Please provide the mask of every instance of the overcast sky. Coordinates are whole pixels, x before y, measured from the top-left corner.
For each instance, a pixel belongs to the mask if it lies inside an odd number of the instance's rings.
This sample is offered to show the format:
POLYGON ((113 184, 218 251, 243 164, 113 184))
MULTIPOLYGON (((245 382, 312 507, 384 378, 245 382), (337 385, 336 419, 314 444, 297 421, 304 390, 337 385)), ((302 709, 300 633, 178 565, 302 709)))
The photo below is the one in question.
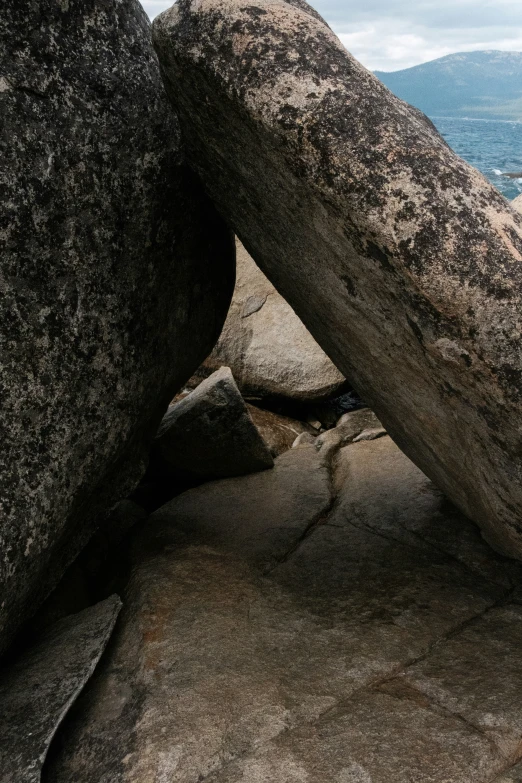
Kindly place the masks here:
MULTIPOLYGON (((522 51, 522 0, 315 0, 311 3, 329 23, 349 50, 367 67, 373 70, 397 70, 431 60, 453 52, 492 49, 522 51)), ((151 17, 173 4, 170 0, 142 0, 144 7, 151 17)))

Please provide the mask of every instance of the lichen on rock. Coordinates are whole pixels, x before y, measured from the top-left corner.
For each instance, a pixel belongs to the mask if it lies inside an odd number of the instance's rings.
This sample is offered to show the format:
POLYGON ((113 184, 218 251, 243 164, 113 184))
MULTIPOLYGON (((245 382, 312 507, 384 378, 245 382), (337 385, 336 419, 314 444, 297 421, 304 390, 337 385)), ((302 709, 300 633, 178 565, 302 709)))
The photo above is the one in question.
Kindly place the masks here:
POLYGON ((482 175, 455 155, 427 119, 396 97, 349 54, 331 30, 304 3, 264 0, 246 4, 238 0, 180 0, 173 10, 163 13, 153 22, 154 38, 168 92, 179 111, 190 161, 247 250, 403 450, 469 516, 480 524, 489 541, 506 554, 522 557, 522 357, 522 217, 482 175))

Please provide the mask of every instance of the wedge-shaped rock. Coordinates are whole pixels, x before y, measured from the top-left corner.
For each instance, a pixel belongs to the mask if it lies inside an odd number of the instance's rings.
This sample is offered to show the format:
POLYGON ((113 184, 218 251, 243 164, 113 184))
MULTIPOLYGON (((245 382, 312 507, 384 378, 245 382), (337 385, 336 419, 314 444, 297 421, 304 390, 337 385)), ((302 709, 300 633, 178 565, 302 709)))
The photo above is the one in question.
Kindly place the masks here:
POLYGON ((0 671, 0 778, 3 783, 39 783, 42 769, 49 746, 61 721, 93 672, 108 642, 121 607, 121 601, 116 595, 98 604, 62 620, 42 635, 28 651, 14 664, 0 671))
POLYGON ((289 305, 256 265, 243 246, 237 240, 237 276, 236 287, 227 319, 220 337, 212 353, 205 362, 205 367, 216 369, 224 365, 230 367, 240 390, 244 394, 267 396, 281 396, 299 400, 319 400, 335 392, 346 380, 326 355, 289 305))
POLYGON ((512 207, 516 208, 518 211, 522 212, 522 193, 521 195, 515 198, 511 203, 512 207))
POLYGON ((233 288, 233 239, 182 163, 178 123, 167 102, 150 39, 150 24, 137 0, 83 0, 24 2, 5 0, 0 21, 0 184, 4 196, 0 226, 0 273, 2 296, 0 323, 0 386, 2 397, 0 420, 0 652, 18 625, 50 591, 109 508, 133 489, 143 472, 145 456, 170 399, 212 349, 224 320, 233 288))
POLYGON ((155 42, 169 94, 179 108, 191 160, 220 208, 254 259, 404 451, 482 528, 490 541, 507 553, 522 557, 522 216, 476 171, 455 155, 422 114, 399 100, 349 54, 325 23, 304 2, 221 0, 182 0, 154 21, 155 42))
POLYGON ((259 471, 273 466, 273 457, 256 427, 243 400, 229 368, 223 367, 204 381, 189 395, 169 408, 160 426, 153 448, 152 459, 160 473, 183 481, 183 479, 201 481, 207 479, 235 476, 259 471))

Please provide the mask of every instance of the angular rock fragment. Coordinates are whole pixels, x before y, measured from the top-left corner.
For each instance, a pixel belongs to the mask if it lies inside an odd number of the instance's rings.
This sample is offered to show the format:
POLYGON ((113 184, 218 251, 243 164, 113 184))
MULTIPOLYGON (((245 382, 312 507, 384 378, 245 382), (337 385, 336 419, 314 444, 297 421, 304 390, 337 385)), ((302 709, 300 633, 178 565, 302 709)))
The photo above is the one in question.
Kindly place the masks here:
POLYGON ((109 509, 132 490, 143 472, 147 452, 169 400, 211 350, 224 320, 233 288, 233 239, 183 163, 178 123, 167 102, 150 39, 150 24, 137 0, 42 0, 33 3, 5 0, 0 21, 0 181, 4 195, 0 221, 2 310, 0 333, 2 408, 0 416, 0 653, 18 625, 45 598, 109 509))
POLYGON ((511 202, 511 206, 521 212, 522 212, 522 194, 517 197, 511 202))
POLYGON ((315 402, 310 405, 310 413, 318 419, 322 427, 326 429, 330 429, 334 428, 339 420, 344 414, 353 412, 366 407, 365 403, 361 399, 357 393, 352 389, 341 393, 341 394, 322 401, 315 402))
POLYGON ((13 664, 0 670, 0 780, 4 783, 39 783, 42 769, 48 749, 60 723, 92 674, 108 642, 121 607, 121 601, 116 595, 79 613, 63 619, 39 637, 32 647, 13 664))
POLYGON ((224 365, 230 367, 241 392, 246 395, 279 396, 300 400, 317 400, 330 395, 344 383, 344 378, 319 346, 289 305, 275 289, 256 265, 238 239, 237 244, 237 274, 236 286, 230 310, 221 335, 212 353, 205 362, 205 367, 214 370, 224 365))
POLYGON ((375 439, 371 436, 377 436, 386 433, 380 422, 372 411, 368 409, 363 409, 342 415, 337 424, 336 430, 340 435, 344 444, 354 441, 375 439))
POLYGON ((204 381, 189 395, 169 408, 159 428, 151 456, 151 462, 158 473, 183 481, 198 481, 246 474, 273 467, 273 459, 268 448, 257 429, 241 396, 229 368, 223 367, 204 381))
POLYGON ((317 434, 313 434, 309 432, 304 432, 299 435, 292 444, 292 448, 299 448, 309 446, 315 444, 318 436, 317 434))
POLYGON ((423 115, 396 98, 348 53, 330 29, 304 2, 220 0, 182 0, 154 21, 154 37, 169 95, 179 109, 191 162, 250 254, 403 450, 469 516, 479 522, 489 541, 506 553, 522 558, 522 353, 522 216, 475 170, 455 155, 423 115))

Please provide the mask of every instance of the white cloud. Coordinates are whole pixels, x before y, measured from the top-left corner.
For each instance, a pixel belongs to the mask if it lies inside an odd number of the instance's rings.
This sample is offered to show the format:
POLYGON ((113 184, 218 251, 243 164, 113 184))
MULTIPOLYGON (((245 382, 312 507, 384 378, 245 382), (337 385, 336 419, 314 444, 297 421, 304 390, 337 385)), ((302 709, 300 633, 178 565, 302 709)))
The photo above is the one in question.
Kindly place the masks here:
POLYGON ((142 4, 145 10, 152 20, 155 16, 173 5, 173 0, 144 0, 142 4))
MULTIPOLYGON (((397 70, 431 60, 454 52, 493 49, 522 52, 522 0, 363 0, 315 0, 311 2, 331 25, 349 51, 370 70, 397 70)), ((144 0, 143 6, 151 18, 172 5, 173 0, 144 0)))
POLYGON ((423 30, 407 33, 394 29, 394 25, 384 21, 350 32, 341 32, 339 36, 346 48, 369 69, 391 71, 406 68, 456 52, 465 51, 488 50, 522 51, 522 30, 491 30, 490 36, 484 29, 452 30, 439 31, 437 35, 423 30))

